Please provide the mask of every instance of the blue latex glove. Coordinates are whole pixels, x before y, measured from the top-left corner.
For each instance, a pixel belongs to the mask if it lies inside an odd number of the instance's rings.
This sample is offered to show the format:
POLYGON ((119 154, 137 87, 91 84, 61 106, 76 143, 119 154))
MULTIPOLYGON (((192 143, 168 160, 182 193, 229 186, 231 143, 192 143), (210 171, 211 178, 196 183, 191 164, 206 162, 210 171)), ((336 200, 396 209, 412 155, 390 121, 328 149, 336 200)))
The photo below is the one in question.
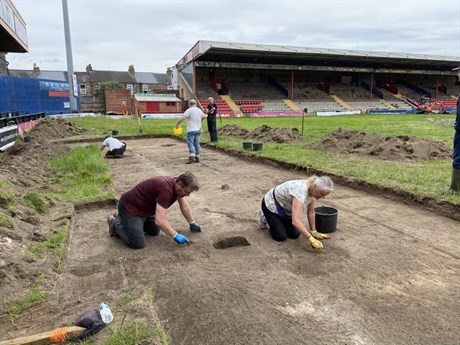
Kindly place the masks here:
POLYGON ((177 233, 176 234, 173 238, 176 242, 180 244, 184 244, 185 243, 190 244, 189 240, 184 235, 177 233))
POLYGON ((199 225, 196 221, 192 221, 190 224, 190 231, 193 232, 201 232, 201 227, 199 225))

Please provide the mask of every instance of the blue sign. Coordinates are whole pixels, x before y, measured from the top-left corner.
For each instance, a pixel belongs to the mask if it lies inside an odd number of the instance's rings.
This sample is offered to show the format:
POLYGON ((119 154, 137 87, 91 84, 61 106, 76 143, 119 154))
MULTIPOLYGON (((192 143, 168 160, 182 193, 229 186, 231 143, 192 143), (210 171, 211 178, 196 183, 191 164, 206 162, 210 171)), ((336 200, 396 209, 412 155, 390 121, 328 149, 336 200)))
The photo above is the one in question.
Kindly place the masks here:
POLYGON ((69 87, 68 83, 62 82, 45 81, 41 81, 40 80, 39 85, 40 90, 44 90, 63 91, 69 91, 69 87))

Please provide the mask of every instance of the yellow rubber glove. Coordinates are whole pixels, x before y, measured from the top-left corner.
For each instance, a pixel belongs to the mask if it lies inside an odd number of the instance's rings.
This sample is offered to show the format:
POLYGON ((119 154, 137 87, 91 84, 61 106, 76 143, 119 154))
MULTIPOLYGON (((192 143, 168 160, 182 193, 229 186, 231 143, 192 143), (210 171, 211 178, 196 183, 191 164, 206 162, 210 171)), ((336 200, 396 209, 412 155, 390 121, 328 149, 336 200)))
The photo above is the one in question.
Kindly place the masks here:
POLYGON ((320 250, 324 249, 324 248, 323 244, 312 236, 311 235, 308 239, 312 248, 316 250, 320 250))
POLYGON ((325 234, 317 232, 318 231, 311 231, 311 234, 315 239, 320 240, 329 239, 331 238, 330 235, 325 234))

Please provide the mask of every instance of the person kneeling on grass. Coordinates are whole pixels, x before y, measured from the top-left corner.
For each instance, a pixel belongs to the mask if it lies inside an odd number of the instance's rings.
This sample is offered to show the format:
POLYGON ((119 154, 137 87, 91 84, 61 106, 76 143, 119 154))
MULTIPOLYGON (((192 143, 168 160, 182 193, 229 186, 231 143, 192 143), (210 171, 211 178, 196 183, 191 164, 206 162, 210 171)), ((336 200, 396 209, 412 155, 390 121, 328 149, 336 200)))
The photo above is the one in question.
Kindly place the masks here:
POLYGON ((101 152, 102 151, 107 147, 109 148, 108 152, 106 153, 106 157, 109 158, 122 158, 127 146, 126 142, 122 142, 117 139, 110 136, 106 136, 100 148, 101 152))
POLYGON ((150 178, 141 182, 121 196, 118 203, 118 212, 113 216, 109 215, 107 219, 110 236, 118 236, 129 246, 134 249, 139 249, 145 247, 145 235, 157 236, 161 230, 172 237, 177 243, 182 244, 189 243, 187 237, 175 231, 169 223, 166 217, 167 209, 178 200, 181 213, 188 222, 192 232, 201 232, 201 227, 193 218, 190 207, 185 197, 199 189, 197 178, 191 172, 185 172, 178 177, 170 176, 159 176, 150 178))
POLYGON ((287 237, 296 239, 302 234, 305 238, 309 240, 311 247, 318 250, 323 249, 323 245, 319 240, 330 239, 329 235, 318 233, 315 224, 315 205, 316 201, 329 195, 333 190, 333 181, 327 176, 318 177, 312 176, 306 180, 293 180, 285 182, 269 190, 265 195, 262 201, 261 210, 259 210, 259 227, 264 228, 269 227, 269 232, 273 239, 277 241, 285 241, 287 237), (307 207, 307 212, 308 220, 311 231, 310 234, 302 221, 302 210, 307 207))

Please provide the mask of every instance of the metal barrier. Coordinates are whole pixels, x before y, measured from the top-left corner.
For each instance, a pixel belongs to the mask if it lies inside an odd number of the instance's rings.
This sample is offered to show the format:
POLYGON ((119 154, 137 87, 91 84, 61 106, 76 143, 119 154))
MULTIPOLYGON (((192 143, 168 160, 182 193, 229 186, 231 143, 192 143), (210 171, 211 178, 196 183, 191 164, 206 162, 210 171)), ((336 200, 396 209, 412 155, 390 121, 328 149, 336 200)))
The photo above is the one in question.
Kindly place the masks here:
POLYGON ((6 126, 18 124, 31 121, 34 120, 40 119, 45 117, 45 112, 30 114, 19 115, 19 111, 14 111, 12 112, 1 112, 0 115, 0 128, 6 127, 6 126))

